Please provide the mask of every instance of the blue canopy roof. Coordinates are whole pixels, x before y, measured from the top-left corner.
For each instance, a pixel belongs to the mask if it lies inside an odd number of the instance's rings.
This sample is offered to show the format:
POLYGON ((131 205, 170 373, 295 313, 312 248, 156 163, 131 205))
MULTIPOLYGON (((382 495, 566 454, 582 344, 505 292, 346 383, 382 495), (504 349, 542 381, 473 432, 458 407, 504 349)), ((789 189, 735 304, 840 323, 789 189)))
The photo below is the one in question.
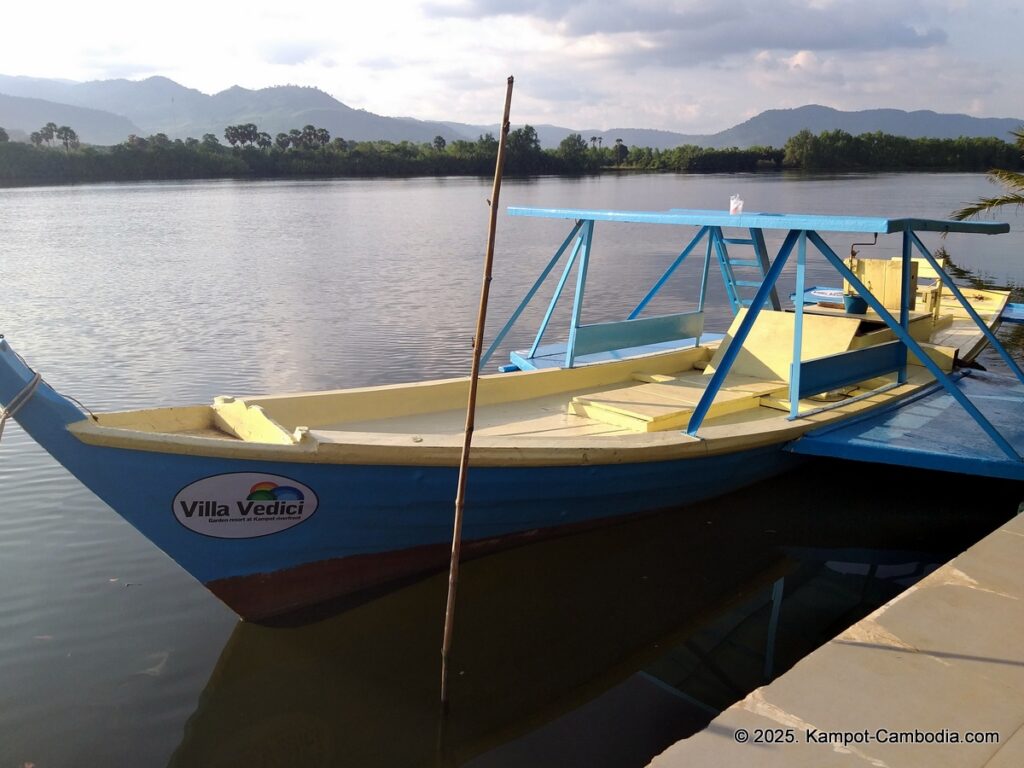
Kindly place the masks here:
POLYGON ((891 219, 875 217, 764 213, 755 212, 732 214, 722 210, 694 210, 676 209, 658 212, 540 208, 509 207, 508 215, 548 218, 657 224, 733 227, 769 230, 809 230, 823 232, 844 232, 885 234, 906 231, 958 232, 967 233, 998 234, 1010 231, 1008 223, 906 218, 891 219))

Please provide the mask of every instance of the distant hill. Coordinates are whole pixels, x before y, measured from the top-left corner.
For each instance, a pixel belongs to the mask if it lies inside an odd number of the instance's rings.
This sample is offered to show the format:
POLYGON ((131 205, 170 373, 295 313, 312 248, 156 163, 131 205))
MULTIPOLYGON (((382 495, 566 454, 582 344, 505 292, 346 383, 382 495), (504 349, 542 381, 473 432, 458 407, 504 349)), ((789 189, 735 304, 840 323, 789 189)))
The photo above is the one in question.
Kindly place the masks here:
MULTIPOLYGON (((71 125, 86 143, 117 144, 133 133, 144 136, 162 132, 173 138, 199 137, 210 132, 222 139, 225 126, 250 122, 272 135, 310 124, 327 129, 333 136, 353 140, 376 140, 428 142, 438 135, 449 141, 460 139, 474 140, 483 133, 498 134, 498 126, 424 121, 403 117, 388 117, 349 107, 323 91, 312 87, 281 86, 252 90, 235 86, 212 96, 162 77, 151 77, 141 81, 119 80, 79 82, 0 75, 0 110, 0 125, 11 131, 34 131, 47 122, 71 125)), ((553 149, 570 133, 578 133, 589 143, 593 136, 608 148, 619 138, 627 145, 666 149, 685 144, 717 148, 769 145, 782 148, 788 138, 805 128, 815 133, 839 128, 853 134, 878 131, 910 137, 953 138, 959 136, 1008 138, 1009 132, 1024 122, 1016 118, 976 118, 969 115, 887 109, 846 112, 815 104, 793 109, 768 110, 736 126, 713 134, 685 134, 668 131, 632 128, 606 130, 576 129, 550 125, 535 125, 542 146, 553 149)))
MULTIPOLYGON (((208 95, 163 77, 151 77, 141 81, 111 80, 78 83, 0 75, 0 92, 22 97, 37 94, 41 98, 126 116, 138 127, 121 134, 100 140, 88 139, 94 143, 118 143, 132 133, 147 135, 163 132, 172 138, 200 137, 207 132, 222 137, 225 126, 251 122, 272 135, 311 124, 327 129, 332 135, 352 140, 376 140, 427 142, 440 134, 448 140, 465 137, 440 123, 388 117, 349 107, 317 88, 282 86, 253 90, 235 86, 214 95, 208 95)), ((22 123, 12 119, 11 126, 21 128, 22 123)), ((76 124, 71 126, 82 135, 76 124)))
MULTIPOLYGON (((713 148, 764 146, 782 147, 791 136, 806 128, 816 134, 826 130, 842 129, 854 135, 879 131, 912 138, 996 137, 1007 141, 1010 131, 1024 124, 1024 119, 1008 118, 977 118, 962 114, 944 114, 931 111, 907 111, 892 109, 880 109, 857 111, 842 111, 818 105, 810 105, 792 109, 768 110, 736 126, 714 134, 685 134, 668 131, 642 129, 580 130, 548 125, 534 126, 543 147, 556 147, 569 133, 579 133, 588 143, 591 137, 600 137, 604 146, 610 146, 620 137, 626 145, 666 149, 687 144, 713 148)), ((497 134, 498 125, 478 126, 456 123, 448 123, 452 128, 474 136, 487 131, 497 134)))
POLYGON ((767 145, 782 147, 788 138, 805 128, 816 134, 826 130, 843 130, 854 135, 880 131, 884 133, 914 138, 995 137, 1008 140, 1010 131, 1022 125, 1024 120, 1012 118, 978 118, 962 114, 944 114, 931 111, 907 111, 892 109, 877 109, 849 112, 818 105, 810 105, 792 109, 768 110, 730 129, 705 137, 703 145, 716 148, 767 145))
POLYGON ((111 144, 120 142, 133 133, 140 133, 139 127, 126 118, 106 112, 39 99, 10 96, 0 93, 0 123, 13 137, 21 132, 27 134, 38 130, 49 122, 72 127, 82 142, 96 144, 111 144))

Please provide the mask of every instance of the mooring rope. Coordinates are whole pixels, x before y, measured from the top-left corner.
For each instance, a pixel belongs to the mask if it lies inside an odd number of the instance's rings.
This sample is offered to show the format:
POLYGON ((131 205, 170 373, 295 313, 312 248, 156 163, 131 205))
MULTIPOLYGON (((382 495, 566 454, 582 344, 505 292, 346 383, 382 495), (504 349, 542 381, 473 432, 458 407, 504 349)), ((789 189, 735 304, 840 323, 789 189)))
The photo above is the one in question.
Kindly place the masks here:
POLYGON ((42 378, 38 372, 34 372, 33 377, 25 386, 11 401, 7 407, 0 407, 0 441, 2 438, 5 424, 9 418, 13 418, 31 398, 42 378))

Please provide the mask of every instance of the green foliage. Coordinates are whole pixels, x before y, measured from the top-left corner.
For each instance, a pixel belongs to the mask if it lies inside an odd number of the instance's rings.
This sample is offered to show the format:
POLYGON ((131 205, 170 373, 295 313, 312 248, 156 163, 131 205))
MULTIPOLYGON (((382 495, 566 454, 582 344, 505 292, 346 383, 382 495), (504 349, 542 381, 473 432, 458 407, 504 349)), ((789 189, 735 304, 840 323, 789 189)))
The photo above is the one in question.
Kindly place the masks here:
POLYGON ((955 139, 920 138, 914 139, 875 132, 854 136, 842 130, 824 131, 816 136, 806 129, 786 141, 783 161, 786 166, 811 171, 878 170, 953 170, 976 171, 996 167, 1020 167, 1020 153, 1009 144, 996 138, 974 138, 962 137, 955 139))
POLYGON ((614 162, 617 166, 636 170, 702 173, 741 172, 752 172, 781 167, 783 152, 769 147, 755 147, 743 150, 737 148, 721 149, 704 148, 694 145, 685 145, 666 150, 637 147, 629 148, 617 141, 615 146, 604 151, 608 156, 608 163, 614 162))
POLYGON ((545 168, 545 156, 535 129, 527 124, 522 128, 509 132, 507 139, 507 167, 510 173, 517 173, 526 174, 544 172, 545 168))
POLYGON ((78 148, 80 144, 76 132, 68 126, 60 126, 55 132, 55 136, 63 145, 66 151, 70 151, 71 148, 78 148))
MULTIPOLYGON (((1024 206, 1024 174, 1010 170, 1005 166, 990 171, 988 175, 989 180, 1004 187, 1004 193, 995 197, 983 198, 952 213, 953 219, 962 220, 1009 205, 1024 206)), ((1015 144, 1018 153, 1016 167, 1020 167, 1024 162, 1024 125, 1011 133, 1015 138, 1015 144)))
POLYGON ((9 136, 7 132, 4 128, 0 127, 0 143, 5 143, 9 141, 9 136))
MULTIPOLYGON (((124 143, 108 148, 80 147, 73 129, 49 124, 30 136, 32 145, 0 141, 0 183, 13 183, 242 177, 257 178, 286 177, 491 175, 499 143, 490 132, 473 141, 436 138, 431 142, 350 141, 310 124, 272 137, 250 122, 225 128, 226 146, 211 132, 199 139, 173 140, 161 133, 147 137, 129 136, 124 143), (51 146, 56 139, 64 151, 51 146)), ((1020 203, 1024 182, 1012 169, 1021 168, 1024 133, 1017 134, 1018 148, 996 139, 909 139, 877 133, 853 136, 842 131, 826 131, 816 136, 805 130, 790 139, 782 150, 769 147, 711 149, 687 145, 666 150, 627 146, 620 140, 605 148, 600 137, 567 136, 555 150, 542 149, 536 130, 527 124, 508 135, 506 172, 510 174, 569 174, 596 173, 608 168, 654 172, 728 173, 776 170, 785 167, 813 170, 982 170, 998 166, 1009 170, 993 172, 993 180, 1017 186, 1010 196, 981 201, 981 205, 1020 203)))
POLYGON ((557 154, 562 161, 570 168, 586 168, 588 157, 588 150, 587 143, 580 134, 574 132, 561 141, 557 150, 557 154))
POLYGON ((616 165, 620 166, 624 164, 629 153, 629 150, 621 138, 616 138, 613 148, 616 165))

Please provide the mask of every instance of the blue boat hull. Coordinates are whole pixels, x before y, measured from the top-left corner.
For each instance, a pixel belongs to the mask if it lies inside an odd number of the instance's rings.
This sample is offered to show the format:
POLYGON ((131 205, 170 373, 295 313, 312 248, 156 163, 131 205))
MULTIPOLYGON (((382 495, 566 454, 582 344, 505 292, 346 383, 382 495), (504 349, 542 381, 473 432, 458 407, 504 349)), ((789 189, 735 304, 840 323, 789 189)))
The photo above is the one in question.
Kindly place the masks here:
MULTIPOLYGON (((457 469, 450 466, 387 466, 258 461, 121 449, 84 444, 66 428, 87 416, 43 382, 16 416, 23 428, 86 486, 245 619, 261 619, 329 599, 355 593, 437 568, 448 560, 457 469), (205 499, 200 491, 190 496, 187 489, 234 480, 253 491, 248 497, 205 499), (273 485, 304 503, 275 501, 273 485)), ((463 551, 471 555, 537 538, 596 525, 634 514, 686 504, 716 496, 778 474, 802 460, 773 446, 723 455, 671 461, 578 466, 478 467, 469 472, 463 551)), ((4 341, 0 341, 0 403, 9 403, 33 377, 31 372, 4 341)))

